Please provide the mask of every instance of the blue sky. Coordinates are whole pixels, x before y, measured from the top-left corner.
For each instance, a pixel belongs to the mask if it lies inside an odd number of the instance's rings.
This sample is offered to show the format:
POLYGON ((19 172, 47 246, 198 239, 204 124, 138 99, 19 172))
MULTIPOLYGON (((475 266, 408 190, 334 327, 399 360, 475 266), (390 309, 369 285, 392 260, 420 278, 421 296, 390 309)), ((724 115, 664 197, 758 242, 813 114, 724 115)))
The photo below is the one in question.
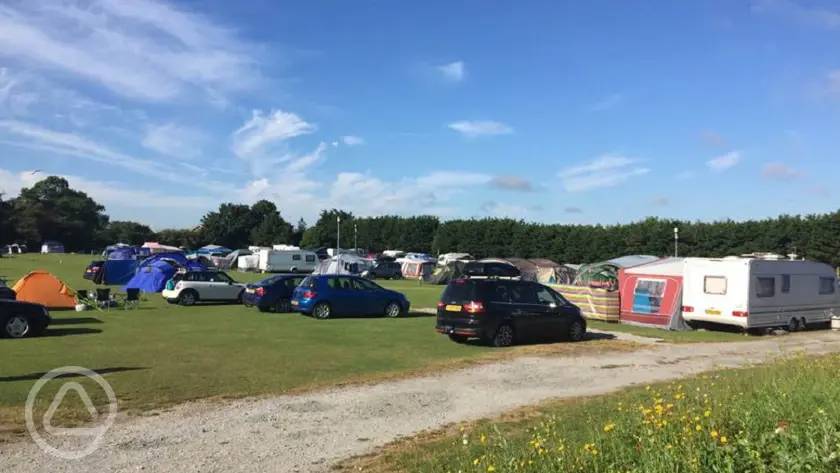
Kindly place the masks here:
POLYGON ((617 223, 653 216, 706 220, 728 218, 740 219, 835 210, 840 92, 840 59, 833 46, 840 37, 840 6, 828 1, 782 0, 725 1, 449 2, 326 1, 306 2, 242 1, 177 2, 103 0, 79 2, 7 2, 0 6, 0 190, 10 197, 47 174, 61 175, 105 205, 112 218, 142 221, 156 228, 192 226, 221 202, 275 201, 286 219, 313 221, 319 209, 337 207, 362 215, 431 213, 444 218, 502 216, 554 223, 617 223))

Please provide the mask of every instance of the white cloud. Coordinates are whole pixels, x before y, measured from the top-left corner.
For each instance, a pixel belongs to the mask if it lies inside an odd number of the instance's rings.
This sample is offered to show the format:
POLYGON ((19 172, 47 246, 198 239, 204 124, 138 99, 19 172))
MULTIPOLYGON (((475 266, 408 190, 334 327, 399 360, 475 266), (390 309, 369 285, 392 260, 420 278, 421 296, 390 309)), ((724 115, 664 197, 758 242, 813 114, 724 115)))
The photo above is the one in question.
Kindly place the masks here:
POLYGON ((246 157, 260 154, 273 145, 301 135, 312 133, 316 129, 315 125, 308 123, 293 113, 275 110, 267 114, 259 110, 253 110, 251 119, 233 133, 233 152, 241 157, 246 157))
POLYGON ((638 160, 618 155, 604 155, 591 161, 561 170, 558 174, 565 189, 569 192, 580 192, 600 188, 613 187, 623 183, 632 178, 648 174, 651 170, 638 165, 638 160))
POLYGON ((12 140, 0 140, 4 143, 20 147, 50 152, 61 155, 70 156, 125 169, 132 172, 170 182, 196 187, 201 187, 218 192, 223 192, 228 189, 227 185, 220 183, 200 180, 194 175, 189 179, 184 179, 172 171, 171 165, 151 160, 143 159, 113 150, 108 147, 77 134, 52 130, 28 123, 14 120, 0 120, 0 138, 3 133, 17 138, 12 140))
POLYGON ((762 169, 762 176, 769 179, 784 181, 792 180, 803 176, 802 172, 783 163, 777 162, 771 162, 764 165, 762 169))
POLYGON ((42 3, 31 2, 18 4, 15 8, 8 6, 0 7, 0 55, 18 58, 34 66, 68 73, 101 85, 120 95, 144 100, 161 101, 176 97, 188 89, 239 90, 252 85, 260 77, 250 53, 255 47, 237 37, 233 31, 218 26, 205 17, 152 0, 129 1, 101 0, 92 2, 42 3))
POLYGON ((351 135, 346 135, 341 137, 341 141, 348 146, 357 146, 365 144, 365 140, 359 136, 351 135))
POLYGON ((741 153, 738 151, 733 151, 714 158, 706 162, 706 164, 713 172, 723 172, 737 165, 741 160, 741 153))
POLYGON ((616 93, 603 97, 588 107, 588 110, 592 112, 597 112, 606 111, 610 109, 614 108, 622 103, 623 99, 622 94, 616 93))
POLYGON ((435 68, 444 79, 454 82, 459 82, 464 80, 466 73, 465 64, 461 61, 457 61, 446 64, 435 66, 435 68))
POLYGON ((495 121, 456 121, 448 125, 449 128, 460 133, 465 137, 472 138, 483 136, 511 134, 513 130, 511 127, 503 123, 495 121))
POLYGON ((145 135, 142 140, 141 144, 147 148, 168 156, 185 159, 194 159, 198 157, 202 154, 202 149, 205 139, 204 135, 198 130, 188 127, 177 125, 173 123, 158 125, 152 125, 147 127, 145 135))

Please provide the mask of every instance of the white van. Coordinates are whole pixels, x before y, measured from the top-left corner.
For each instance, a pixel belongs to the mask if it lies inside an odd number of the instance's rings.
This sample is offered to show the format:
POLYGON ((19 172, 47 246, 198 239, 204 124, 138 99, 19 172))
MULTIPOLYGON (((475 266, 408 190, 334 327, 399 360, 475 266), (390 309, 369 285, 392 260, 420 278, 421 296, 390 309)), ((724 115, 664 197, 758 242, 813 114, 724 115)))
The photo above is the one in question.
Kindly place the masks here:
POLYGON ((263 272, 279 272, 310 273, 317 267, 318 261, 316 253, 304 250, 283 250, 263 249, 259 251, 259 265, 258 269, 263 272))
POLYGON ((840 302, 836 275, 833 268, 826 264, 808 261, 782 259, 777 256, 765 257, 728 257, 720 259, 686 258, 683 285, 682 316, 688 322, 710 322, 741 327, 745 329, 773 327, 784 327, 792 331, 800 330, 810 324, 829 321, 833 314, 840 313, 840 302))

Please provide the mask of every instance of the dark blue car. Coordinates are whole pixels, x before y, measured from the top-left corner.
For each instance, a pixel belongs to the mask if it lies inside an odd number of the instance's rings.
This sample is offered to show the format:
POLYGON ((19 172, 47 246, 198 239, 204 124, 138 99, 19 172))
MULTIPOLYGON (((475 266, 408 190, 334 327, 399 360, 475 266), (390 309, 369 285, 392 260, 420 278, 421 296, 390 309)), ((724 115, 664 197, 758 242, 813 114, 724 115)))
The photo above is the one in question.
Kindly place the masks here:
POLYGON ((293 310, 321 319, 325 319, 338 315, 373 315, 380 314, 390 317, 396 317, 409 311, 410 303, 402 293, 383 288, 375 283, 361 277, 340 275, 314 275, 306 278, 295 290, 291 302, 293 310))
POLYGON ((245 306, 256 306, 260 311, 265 312, 271 311, 281 313, 292 312, 291 299, 295 288, 303 281, 304 277, 299 275, 275 275, 248 285, 242 295, 242 301, 245 306))

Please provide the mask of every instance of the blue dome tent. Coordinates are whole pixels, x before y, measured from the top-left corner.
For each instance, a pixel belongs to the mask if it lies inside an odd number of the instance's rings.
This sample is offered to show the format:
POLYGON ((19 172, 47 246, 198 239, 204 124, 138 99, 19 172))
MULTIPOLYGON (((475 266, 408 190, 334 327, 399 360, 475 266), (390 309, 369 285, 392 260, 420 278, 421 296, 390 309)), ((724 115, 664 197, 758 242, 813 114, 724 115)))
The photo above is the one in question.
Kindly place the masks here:
POLYGON ((136 272, 132 278, 126 283, 125 288, 137 288, 144 292, 161 292, 164 288, 168 280, 172 278, 179 269, 183 268, 189 270, 201 270, 206 268, 196 261, 188 260, 183 253, 169 252, 171 253, 159 253, 143 260, 137 268, 136 272))

